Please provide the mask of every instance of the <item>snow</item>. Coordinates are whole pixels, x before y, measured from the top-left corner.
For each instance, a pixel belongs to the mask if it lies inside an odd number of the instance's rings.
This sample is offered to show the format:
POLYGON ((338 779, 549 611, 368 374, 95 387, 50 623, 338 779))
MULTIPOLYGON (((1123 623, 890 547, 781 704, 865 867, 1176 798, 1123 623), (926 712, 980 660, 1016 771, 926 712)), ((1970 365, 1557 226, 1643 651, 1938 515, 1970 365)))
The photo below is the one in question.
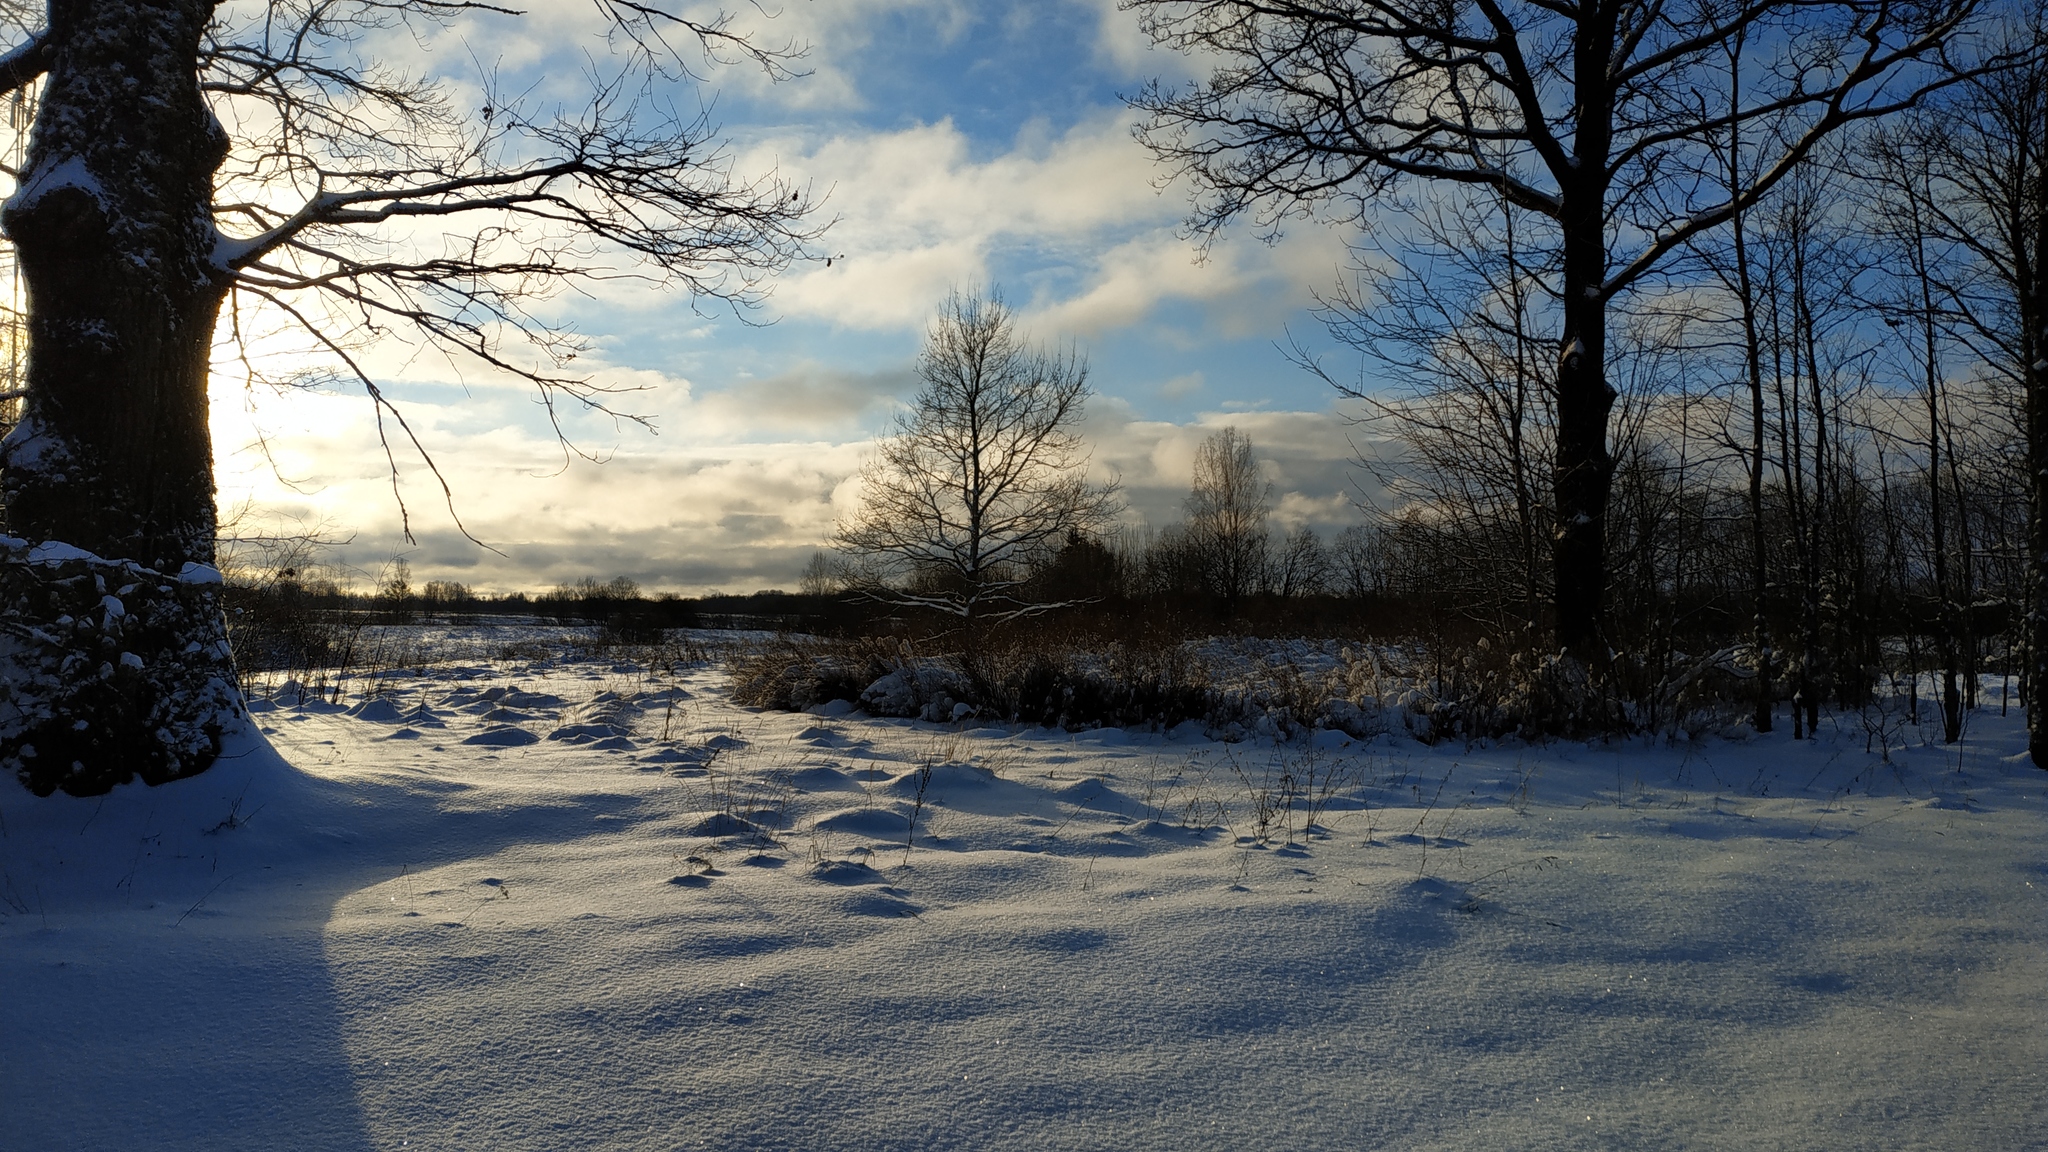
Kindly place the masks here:
POLYGON ((24 416, 5 437, 0 437, 0 459, 6 459, 7 467, 58 467, 70 459, 70 453, 57 438, 47 434, 32 412, 24 416))
POLYGON ((97 565, 108 563, 94 553, 60 541, 46 541, 37 544, 29 551, 27 562, 31 564, 56 565, 73 561, 78 561, 97 565))
POLYGON ((66 188, 79 190, 91 197, 105 209, 109 199, 100 181, 89 169, 83 157, 74 154, 65 155, 52 152, 41 165, 24 174, 19 187, 5 205, 8 211, 18 213, 26 211, 51 192, 66 188))
POLYGON ((258 702, 223 762, 196 779, 82 800, 0 788, 0 1147, 28 1149, 726 1149, 2018 1148, 2048 1141, 2048 775, 2026 765, 2020 720, 1980 712, 1968 744, 1870 754, 1853 714, 1808 745, 1777 735, 1676 745, 1427 746, 1392 736, 1218 745, 1184 725, 1172 734, 979 727, 737 708, 710 667, 656 675, 607 658, 588 662, 489 660, 382 677, 335 702, 288 692, 258 702))

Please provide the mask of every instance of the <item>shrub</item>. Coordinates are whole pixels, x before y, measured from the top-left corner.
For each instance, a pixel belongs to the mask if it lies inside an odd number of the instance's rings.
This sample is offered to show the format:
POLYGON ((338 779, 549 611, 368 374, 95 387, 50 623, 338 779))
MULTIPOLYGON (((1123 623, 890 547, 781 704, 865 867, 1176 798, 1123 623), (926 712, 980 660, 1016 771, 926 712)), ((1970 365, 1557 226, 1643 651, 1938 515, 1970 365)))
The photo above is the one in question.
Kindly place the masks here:
POLYGON ((906 646, 884 637, 836 641, 824 639, 778 636, 758 649, 740 653, 729 662, 734 702, 749 706, 801 710, 834 700, 860 701, 862 692, 871 684, 903 667, 911 658, 906 646))

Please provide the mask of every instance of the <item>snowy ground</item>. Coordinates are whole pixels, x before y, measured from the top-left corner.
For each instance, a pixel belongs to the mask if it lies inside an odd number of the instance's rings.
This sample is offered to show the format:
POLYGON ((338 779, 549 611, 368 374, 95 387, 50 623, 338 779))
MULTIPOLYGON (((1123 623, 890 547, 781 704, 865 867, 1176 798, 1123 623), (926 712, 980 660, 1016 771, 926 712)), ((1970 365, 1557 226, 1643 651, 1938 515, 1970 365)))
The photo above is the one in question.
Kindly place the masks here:
POLYGON ((1406 739, 1280 747, 1105 731, 1079 734, 753 712, 729 705, 715 669, 655 678, 629 664, 469 664, 387 681, 381 698, 275 708, 218 768, 193 781, 84 800, 0 792, 0 1148, 11 1149, 1133 1149, 2048 1148, 2048 775, 2024 765, 2017 719, 1984 715, 1965 750, 1866 755, 1861 724, 1809 746, 1776 737, 1685 746, 1424 747, 1406 739))

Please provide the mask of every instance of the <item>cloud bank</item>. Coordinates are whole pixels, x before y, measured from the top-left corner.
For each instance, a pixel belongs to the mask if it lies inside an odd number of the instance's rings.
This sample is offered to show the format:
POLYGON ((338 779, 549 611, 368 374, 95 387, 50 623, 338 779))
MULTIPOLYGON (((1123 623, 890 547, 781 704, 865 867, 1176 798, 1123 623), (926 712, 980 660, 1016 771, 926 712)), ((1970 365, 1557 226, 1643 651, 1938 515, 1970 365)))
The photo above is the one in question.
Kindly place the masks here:
MULTIPOLYGON (((835 522, 858 501, 860 460, 873 449, 873 437, 660 445, 643 439, 623 442, 601 463, 564 455, 560 445, 472 407, 416 405, 411 414, 452 492, 452 513, 427 467, 401 454, 397 493, 375 431, 361 417, 366 401, 336 392, 295 397, 288 411, 293 427, 270 426, 259 449, 248 413, 233 404, 215 407, 219 442, 243 446, 223 453, 218 464, 223 510, 252 505, 255 531, 297 527, 342 540, 334 558, 364 582, 394 556, 406 556, 418 581, 447 578, 492 591, 539 589, 589 576, 630 576, 649 589, 692 594, 792 586, 812 551, 829 545, 835 522), (417 543, 405 541, 401 497, 417 543)), ((1163 526, 1181 516, 1197 444, 1217 429, 1231 424, 1251 435, 1273 489, 1275 527, 1311 526, 1330 534, 1358 520, 1352 429, 1328 412, 1212 413, 1186 424, 1139 420, 1115 400, 1098 399, 1087 423, 1094 478, 1121 482, 1128 503, 1127 522, 1163 526)), ((874 381, 837 379, 818 371, 791 382, 792 393, 837 397, 842 413, 865 411, 874 381)), ((737 395, 716 393, 691 405, 714 414, 743 403, 737 395)))

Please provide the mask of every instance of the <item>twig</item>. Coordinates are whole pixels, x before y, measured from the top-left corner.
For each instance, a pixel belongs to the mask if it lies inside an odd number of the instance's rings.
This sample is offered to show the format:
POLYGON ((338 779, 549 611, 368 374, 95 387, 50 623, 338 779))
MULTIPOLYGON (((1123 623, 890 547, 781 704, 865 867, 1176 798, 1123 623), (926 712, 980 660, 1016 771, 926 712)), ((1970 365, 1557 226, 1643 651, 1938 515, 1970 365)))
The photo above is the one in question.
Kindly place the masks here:
POLYGON ((184 920, 197 911, 213 893, 232 878, 234 873, 219 880, 210 888, 189 908, 180 916, 173 926, 176 927, 182 924, 184 920))
POLYGON ((907 868, 914 837, 916 825, 924 805, 926 793, 933 774, 933 767, 928 762, 917 771, 918 785, 915 795, 913 811, 906 837, 904 864, 907 868))

